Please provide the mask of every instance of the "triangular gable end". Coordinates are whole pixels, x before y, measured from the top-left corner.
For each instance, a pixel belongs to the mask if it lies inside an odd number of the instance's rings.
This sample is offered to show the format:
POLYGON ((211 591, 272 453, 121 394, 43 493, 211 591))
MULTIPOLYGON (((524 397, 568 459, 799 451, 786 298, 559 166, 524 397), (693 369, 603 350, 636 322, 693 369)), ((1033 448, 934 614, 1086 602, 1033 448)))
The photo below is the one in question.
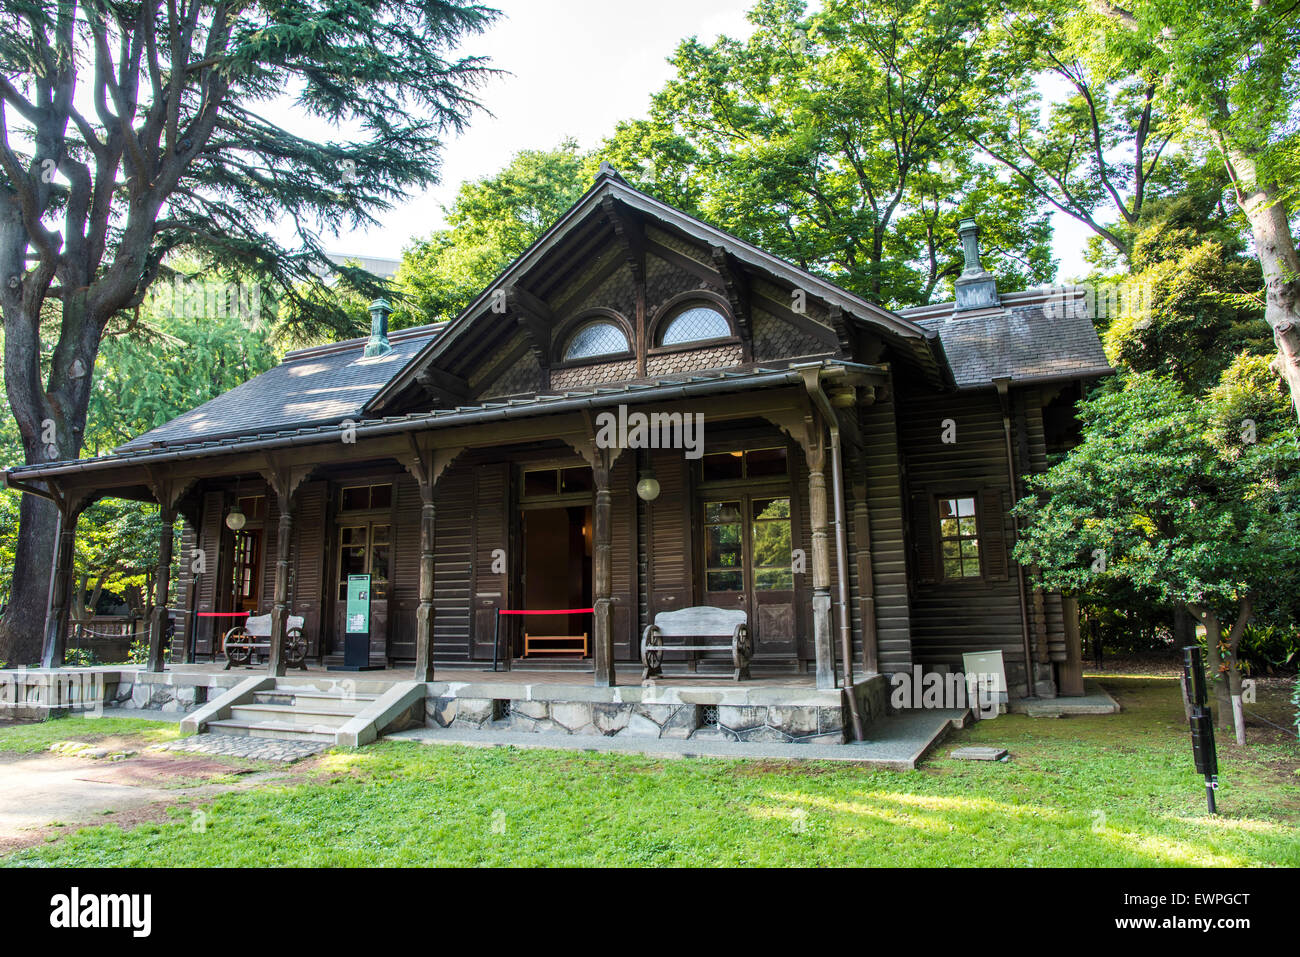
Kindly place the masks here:
POLYGON ((366 405, 366 415, 394 414, 432 401, 448 409, 486 399, 579 389, 606 382, 648 380, 709 370, 764 366, 825 357, 878 359, 887 348, 939 388, 953 382, 934 332, 865 300, 632 188, 605 163, 592 188, 488 287, 366 405), (688 349, 665 348, 660 342, 664 322, 677 311, 695 304, 712 307, 727 317, 730 333, 688 349), (566 363, 563 348, 579 328, 600 320, 625 333, 627 347, 596 362, 566 363))

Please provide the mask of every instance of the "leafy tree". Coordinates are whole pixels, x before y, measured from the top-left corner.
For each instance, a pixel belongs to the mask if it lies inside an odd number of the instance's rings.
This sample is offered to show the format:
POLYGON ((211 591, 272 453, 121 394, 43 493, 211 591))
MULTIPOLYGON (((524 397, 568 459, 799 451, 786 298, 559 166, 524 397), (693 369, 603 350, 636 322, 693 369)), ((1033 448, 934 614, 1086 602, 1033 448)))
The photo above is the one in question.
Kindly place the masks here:
MULTIPOLYGON (((347 327, 349 317, 301 294, 298 287, 322 282, 312 268, 332 272, 315 230, 369 224, 411 188, 434 182, 439 164, 439 131, 462 126, 476 105, 471 92, 487 71, 481 59, 452 56, 459 40, 484 28, 496 14, 484 7, 447 0, 324 2, 160 0, 11 0, 0 8, 0 305, 5 323, 5 388, 28 462, 79 457, 83 446, 96 357, 107 327, 116 315, 140 304, 171 253, 187 250, 205 265, 254 276, 280 291, 283 320, 308 330, 347 327), (282 93, 294 96, 298 114, 350 131, 341 141, 313 141, 275 124, 260 114, 261 103, 282 93), (272 229, 283 221, 295 226, 295 248, 277 243, 272 229), (62 307, 52 329, 41 325, 46 306, 62 307), (42 348, 52 331, 54 348, 42 348)), ((37 658, 52 546, 54 509, 28 495, 23 501, 11 600, 0 625, 0 658, 23 662, 37 658)), ((381 282, 346 268, 355 282, 381 293, 381 282)))
POLYGON ((1196 151, 1184 137, 1182 118, 1158 95, 1163 78, 1154 66, 1142 63, 1135 70, 1107 59, 1097 47, 1097 34, 1075 16, 1075 5, 1051 0, 1009 0, 989 27, 990 41, 1003 46, 1007 62, 1024 64, 1023 70, 1006 74, 998 103, 973 117, 965 132, 969 139, 1014 174, 1032 193, 1057 210, 1087 225, 1115 254, 1128 258, 1148 201, 1178 192, 1186 184, 1188 169, 1196 166, 1196 151))
POLYGON ((1260 409, 1261 422, 1274 423, 1279 396, 1273 387, 1270 416, 1268 392, 1257 396, 1258 366, 1247 359, 1210 402, 1189 394, 1171 380, 1148 373, 1130 375, 1116 388, 1103 389, 1080 406, 1083 442, 1049 471, 1028 481, 1029 495, 1015 507, 1024 529, 1014 552, 1017 561, 1038 566, 1047 586, 1086 594, 1109 587, 1132 589, 1187 608, 1206 628, 1208 656, 1223 727, 1236 726, 1237 743, 1245 743, 1238 653, 1243 632, 1253 616, 1285 622, 1295 620, 1295 597, 1300 591, 1300 433, 1288 419, 1288 429, 1246 431, 1233 419, 1243 408, 1260 409))
POLYGON ((886 305, 913 305, 948 295, 963 265, 955 227, 966 216, 980 220, 986 268, 999 272, 1007 289, 1051 278, 1048 222, 1033 191, 984 160, 966 137, 965 126, 996 101, 1021 52, 985 40, 985 32, 971 29, 996 9, 985 0, 830 0, 815 14, 800 0, 761 0, 748 16, 757 29, 744 43, 724 36, 711 46, 688 38, 670 59, 678 74, 653 98, 649 119, 621 124, 602 153, 620 172, 652 193, 842 286, 886 305))
POLYGON ((1300 259, 1291 225, 1300 171, 1300 134, 1295 123, 1296 94, 1300 84, 1300 62, 1294 53, 1300 44, 1300 7, 1249 0, 1139 0, 1130 7, 1108 0, 1071 0, 1079 37, 1090 37, 1089 46, 1114 72, 1140 77, 1153 73, 1162 79, 1156 91, 1166 111, 1178 113, 1211 143, 1229 175, 1236 203, 1248 221, 1266 292, 1265 315, 1279 346, 1274 371, 1289 384, 1294 414, 1300 417, 1300 259))
POLYGON ((521 151, 498 174, 462 184, 452 208, 445 210, 449 225, 407 248, 395 279, 404 299, 394 312, 393 323, 397 327, 455 318, 499 273, 547 230, 587 189, 595 175, 595 160, 580 150, 575 140, 567 139, 553 150, 521 151))
POLYGON ((1218 189, 1198 194, 1189 192, 1148 202, 1141 227, 1135 230, 1130 259, 1131 269, 1121 277, 1100 280, 1098 302, 1121 306, 1116 315, 1099 308, 1108 358, 1120 368, 1166 374, 1195 394, 1210 388, 1241 352, 1269 355, 1274 347, 1259 293, 1262 283, 1258 262, 1248 256, 1235 224, 1214 218, 1218 189))

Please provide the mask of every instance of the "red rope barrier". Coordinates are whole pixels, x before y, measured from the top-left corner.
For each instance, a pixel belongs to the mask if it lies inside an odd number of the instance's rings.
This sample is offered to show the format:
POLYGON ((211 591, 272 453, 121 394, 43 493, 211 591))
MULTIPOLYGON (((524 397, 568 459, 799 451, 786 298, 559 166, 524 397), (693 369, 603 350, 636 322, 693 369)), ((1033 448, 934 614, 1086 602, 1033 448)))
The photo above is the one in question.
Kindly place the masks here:
POLYGON ((250 611, 240 611, 238 612, 227 612, 223 613, 217 612, 197 612, 196 617, 230 617, 249 616, 253 613, 250 611))
POLYGON ((587 608, 555 609, 556 610, 514 610, 498 609, 498 615, 551 615, 585 613, 594 613, 594 608, 589 607, 587 608))

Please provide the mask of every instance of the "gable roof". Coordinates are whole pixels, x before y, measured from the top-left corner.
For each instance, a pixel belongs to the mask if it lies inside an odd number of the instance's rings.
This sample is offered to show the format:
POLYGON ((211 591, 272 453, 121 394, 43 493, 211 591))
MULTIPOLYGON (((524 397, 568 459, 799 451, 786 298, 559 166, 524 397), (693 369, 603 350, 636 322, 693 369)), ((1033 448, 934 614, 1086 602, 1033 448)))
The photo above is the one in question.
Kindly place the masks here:
POLYGON ((1000 307, 968 312, 956 312, 951 303, 901 309, 902 314, 939 335, 959 389, 991 387, 993 378, 1005 377, 1020 385, 1043 380, 1093 378, 1113 372, 1087 309, 1086 291, 1080 287, 1057 287, 1026 292, 1001 294, 1000 307))
POLYGON ((392 353, 365 359, 362 351, 367 339, 361 338, 290 352, 280 364, 209 401, 120 446, 116 452, 129 452, 151 447, 214 440, 228 436, 337 423, 350 416, 359 419, 367 402, 418 352, 436 338, 443 325, 433 325, 391 332, 392 353))
POLYGON ((662 225, 667 225, 710 246, 720 247, 739 261, 841 309, 848 316, 873 327, 895 340, 927 371, 934 384, 951 384, 938 336, 934 332, 757 247, 631 187, 612 167, 603 163, 594 184, 552 226, 493 280, 448 326, 444 334, 420 351, 405 370, 377 392, 365 410, 374 413, 411 384, 419 372, 434 362, 463 337, 470 335, 477 321, 489 311, 499 290, 505 290, 528 274, 578 226, 601 212, 602 203, 608 197, 662 225))

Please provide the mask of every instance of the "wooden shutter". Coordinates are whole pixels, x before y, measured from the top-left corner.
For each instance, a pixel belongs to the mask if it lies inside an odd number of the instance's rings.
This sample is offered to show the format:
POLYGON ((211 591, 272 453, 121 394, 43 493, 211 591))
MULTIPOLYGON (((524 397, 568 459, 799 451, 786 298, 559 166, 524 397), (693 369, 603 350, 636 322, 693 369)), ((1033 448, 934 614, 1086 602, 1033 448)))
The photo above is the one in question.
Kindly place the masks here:
MULTIPOLYGON (((509 539, 509 463, 491 463, 479 466, 475 471, 474 545, 473 632, 473 657, 479 660, 492 660, 494 632, 498 609, 507 607, 509 573, 512 543, 509 539), (500 572, 493 572, 493 552, 498 549, 505 549, 506 559, 500 572)), ((506 638, 510 633, 503 627, 501 656, 509 656, 506 638)))
POLYGON ((639 657, 639 643, 636 635, 637 613, 637 518, 634 485, 636 479, 635 454, 625 451, 616 463, 611 479, 611 562, 612 566, 611 593, 613 604, 613 638, 615 657, 622 660, 631 660, 639 657))
POLYGON ((694 604, 692 581, 690 505, 686 463, 680 451, 668 450, 653 453, 654 471, 661 488, 659 497, 648 506, 648 564, 650 572, 649 611, 651 618, 656 612, 688 607, 694 604))
POLYGON ((938 519, 932 498, 928 493, 915 492, 910 495, 910 533, 913 558, 913 573, 915 581, 919 583, 935 583, 939 577, 938 554, 936 539, 938 519))
POLYGON ((474 519, 474 469, 454 465, 441 479, 436 489, 434 624, 434 654, 436 660, 468 660, 470 653, 474 519))
POLYGON ((267 614, 273 611, 275 599, 275 582, 278 551, 279 511, 278 496, 267 486, 264 491, 265 499, 265 518, 263 523, 262 544, 260 558, 261 567, 260 571, 261 579, 258 607, 258 614, 267 614))
POLYGON ((320 480, 304 484, 296 493, 292 547, 292 565, 291 614, 304 617, 304 631, 308 641, 308 654, 314 656, 321 655, 323 596, 325 565, 328 483, 320 480))
POLYGON ((995 488, 985 488, 980 491, 978 499, 978 525, 985 578, 1004 582, 1009 576, 1009 566, 1006 548, 1005 523, 1006 512, 1003 507, 1003 497, 1001 491, 995 488))
POLYGON ((389 609, 390 631, 388 650, 389 658, 414 659, 416 650, 416 613, 419 601, 421 499, 417 482, 407 473, 398 477, 394 484, 394 497, 397 516, 392 531, 392 555, 390 567, 390 598, 389 609))
MULTIPOLYGON (((220 548, 224 517, 224 494, 219 491, 210 491, 203 495, 203 510, 198 533, 198 546, 202 551, 204 559, 204 571, 196 576, 196 610, 200 612, 212 612, 225 609, 215 609, 220 563, 220 548)), ((214 633, 219 633, 222 619, 204 617, 196 619, 196 654, 210 655, 214 653, 214 633)))

